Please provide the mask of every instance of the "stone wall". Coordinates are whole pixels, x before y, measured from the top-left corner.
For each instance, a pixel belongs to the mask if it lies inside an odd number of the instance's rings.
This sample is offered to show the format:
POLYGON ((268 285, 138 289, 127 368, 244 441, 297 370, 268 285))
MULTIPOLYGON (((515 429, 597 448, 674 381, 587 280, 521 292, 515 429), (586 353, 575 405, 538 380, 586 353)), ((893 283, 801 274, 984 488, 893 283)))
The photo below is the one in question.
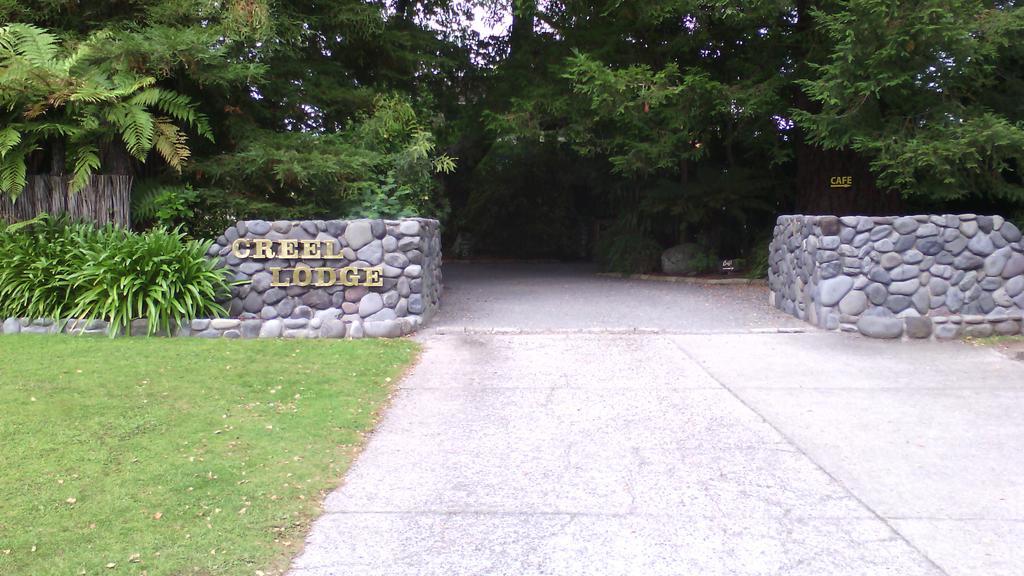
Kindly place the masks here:
POLYGON ((929 338, 950 339, 959 337, 1020 334, 1024 300, 1024 247, 1020 230, 1002 217, 966 214, 889 217, 788 215, 778 217, 769 257, 770 303, 784 311, 825 329, 851 331, 878 338, 929 338))
MULTIPOLYGON (((194 319, 175 328, 173 336, 245 338, 264 337, 311 338, 397 337, 411 333, 434 314, 439 305, 441 293, 441 247, 439 222, 431 219, 410 218, 398 220, 241 221, 217 238, 207 254, 229 270, 235 283, 230 299, 224 303, 230 317, 215 319, 194 319), (263 257, 251 247, 257 240, 280 247, 281 241, 325 250, 317 258, 301 252, 295 258, 263 257), (365 281, 368 269, 379 275, 379 282, 363 282, 361 286, 339 280, 346 269, 365 281), (295 280, 295 271, 302 267, 304 281, 295 280), (337 273, 331 282, 325 280, 328 271, 337 273)), ((97 320, 55 322, 51 320, 9 318, 3 322, 0 333, 44 333, 109 334, 108 323, 97 320)), ((133 322, 130 334, 146 334, 144 319, 133 322)))
POLYGON ((209 252, 233 272, 234 279, 244 283, 233 288, 233 296, 227 306, 231 317, 240 320, 261 320, 262 336, 327 337, 340 335, 396 337, 411 332, 432 315, 439 304, 441 285, 441 256, 439 224, 436 220, 410 218, 401 220, 241 221, 217 239, 209 252), (272 286, 274 268, 293 269, 298 267, 342 269, 347 268, 379 268, 382 274, 382 286, 307 285, 272 286), (320 241, 338 257, 331 259, 281 258, 263 259, 236 256, 231 247, 237 239, 320 241))

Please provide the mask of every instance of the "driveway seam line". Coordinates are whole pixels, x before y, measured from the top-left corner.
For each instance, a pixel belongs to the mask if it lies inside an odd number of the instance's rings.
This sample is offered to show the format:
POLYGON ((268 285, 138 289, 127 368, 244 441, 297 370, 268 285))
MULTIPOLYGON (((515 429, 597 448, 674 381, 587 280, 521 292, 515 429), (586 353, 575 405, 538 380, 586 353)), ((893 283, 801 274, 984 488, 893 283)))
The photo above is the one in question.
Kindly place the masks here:
POLYGON ((796 442, 739 395, 702 363, 676 339, 671 339, 674 346, 738 401, 777 433, 818 469, 833 481, 887 527, 913 550, 915 551, 942 575, 951 576, 948 572, 939 565, 927 554, 915 545, 901 532, 884 517, 856 494, 842 481, 822 466, 814 459, 796 442))
MULTIPOLYGON (((497 386, 443 386, 425 387, 413 386, 411 387, 400 387, 396 390, 422 390, 426 391, 455 390, 491 391, 495 390, 540 391, 565 390, 580 391, 630 391, 637 389, 622 386, 606 387, 564 386, 547 387, 543 386, 513 386, 509 387, 497 386)), ((658 387, 657 390, 675 391, 698 390, 720 390, 720 386, 688 387, 658 387)))
POLYGON ((926 516, 918 517, 894 517, 889 518, 893 521, 918 521, 941 522, 997 522, 1024 523, 1024 518, 996 518, 974 517, 930 517, 926 516))
POLYGON ((572 516, 601 518, 608 517, 685 518, 711 520, 724 517, 729 518, 788 518, 830 521, 866 520, 873 519, 875 515, 853 516, 784 514, 776 515, 733 515, 709 514, 653 513, 619 512, 586 512, 560 511, 550 512, 538 511, 524 512, 502 511, 472 510, 398 510, 394 511, 384 510, 338 510, 322 513, 322 517, 366 514, 367 515, 443 515, 447 516, 462 515, 494 516, 498 517, 505 516, 511 517, 522 516, 572 516))
POLYGON ((736 386, 736 389, 745 390, 772 391, 770 390, 791 391, 798 390, 821 391, 915 391, 1024 391, 1024 387, 1020 385, 1006 384, 1008 385, 980 386, 917 386, 913 385, 901 386, 772 386, 768 385, 746 386, 736 386))

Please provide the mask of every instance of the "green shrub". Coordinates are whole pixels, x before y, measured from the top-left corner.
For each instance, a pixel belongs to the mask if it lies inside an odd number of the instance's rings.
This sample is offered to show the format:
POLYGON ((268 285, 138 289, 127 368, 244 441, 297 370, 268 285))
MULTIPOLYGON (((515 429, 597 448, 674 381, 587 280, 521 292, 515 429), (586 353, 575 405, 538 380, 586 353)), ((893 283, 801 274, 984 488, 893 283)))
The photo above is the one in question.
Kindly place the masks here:
POLYGON ((190 184, 180 185, 172 185, 164 184, 158 181, 150 181, 135 185, 132 191, 131 200, 131 211, 132 223, 137 227, 153 224, 159 226, 172 227, 180 225, 192 219, 195 215, 194 208, 198 201, 199 194, 190 184))
POLYGON ((765 236, 752 247, 749 258, 749 266, 746 272, 746 277, 754 279, 763 279, 768 277, 769 269, 770 244, 772 239, 771 236, 765 236))
POLYGON ((662 250, 658 243, 638 230, 634 230, 618 227, 614 227, 598 241, 595 249, 597 262, 603 271, 627 274, 634 274, 651 272, 658 269, 662 250))
POLYGON ((45 220, 25 227, 0 231, 0 250, 6 257, 0 261, 0 317, 101 319, 111 323, 111 335, 128 328, 134 319, 147 319, 150 334, 162 329, 169 333, 178 322, 194 318, 223 316, 226 312, 217 300, 228 293, 228 282, 224 271, 215 269, 215 262, 205 257, 209 243, 186 241, 182 233, 161 228, 141 234, 110 226, 99 228, 87 224, 45 220))
POLYGON ((717 273, 721 271, 722 260, 716 256, 713 252, 705 251, 694 256, 692 262, 698 274, 717 273))
POLYGON ((85 227, 58 227, 44 219, 22 228, 17 224, 5 229, 0 235, 0 253, 4 254, 0 262, 0 317, 63 318, 69 314, 75 299, 74 290, 68 278, 81 264, 81 247, 95 242, 98 231, 85 227))

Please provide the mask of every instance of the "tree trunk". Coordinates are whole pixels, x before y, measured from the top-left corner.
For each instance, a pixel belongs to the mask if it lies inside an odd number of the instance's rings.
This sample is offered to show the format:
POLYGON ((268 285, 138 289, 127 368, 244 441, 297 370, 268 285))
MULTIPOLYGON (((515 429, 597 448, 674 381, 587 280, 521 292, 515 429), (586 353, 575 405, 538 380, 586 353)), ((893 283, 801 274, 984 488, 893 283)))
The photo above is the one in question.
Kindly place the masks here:
POLYGON ((412 4, 412 0, 399 0, 396 2, 395 15, 396 19, 405 22, 411 21, 412 17, 410 10, 412 4))
POLYGON ((509 56, 511 60, 523 58, 522 53, 526 51, 534 36, 535 20, 537 9, 536 0, 512 0, 512 22, 510 32, 510 51, 509 56))
POLYGON ((132 186, 132 177, 123 175, 94 175, 86 187, 74 193, 68 192, 68 177, 52 175, 31 175, 23 192, 15 199, 0 194, 0 221, 13 222, 28 220, 44 212, 53 215, 66 215, 72 220, 93 222, 100 225, 111 223, 124 227, 130 226, 130 194, 132 186))
POLYGON ((50 174, 53 176, 61 176, 65 175, 66 169, 66 148, 63 139, 56 139, 50 143, 51 157, 50 174))
POLYGON ((134 160, 120 139, 116 138, 108 144, 102 147, 101 154, 101 169, 103 173, 114 175, 134 175, 135 171, 134 160))

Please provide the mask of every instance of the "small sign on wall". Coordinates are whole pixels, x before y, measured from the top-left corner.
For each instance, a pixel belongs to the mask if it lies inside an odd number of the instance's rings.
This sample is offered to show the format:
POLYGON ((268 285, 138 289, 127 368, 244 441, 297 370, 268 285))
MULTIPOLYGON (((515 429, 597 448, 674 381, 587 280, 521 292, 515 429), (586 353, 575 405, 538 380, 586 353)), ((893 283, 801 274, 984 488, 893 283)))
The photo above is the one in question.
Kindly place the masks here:
POLYGON ((831 176, 830 179, 830 188, 851 188, 853 184, 853 180, 852 176, 831 176))

